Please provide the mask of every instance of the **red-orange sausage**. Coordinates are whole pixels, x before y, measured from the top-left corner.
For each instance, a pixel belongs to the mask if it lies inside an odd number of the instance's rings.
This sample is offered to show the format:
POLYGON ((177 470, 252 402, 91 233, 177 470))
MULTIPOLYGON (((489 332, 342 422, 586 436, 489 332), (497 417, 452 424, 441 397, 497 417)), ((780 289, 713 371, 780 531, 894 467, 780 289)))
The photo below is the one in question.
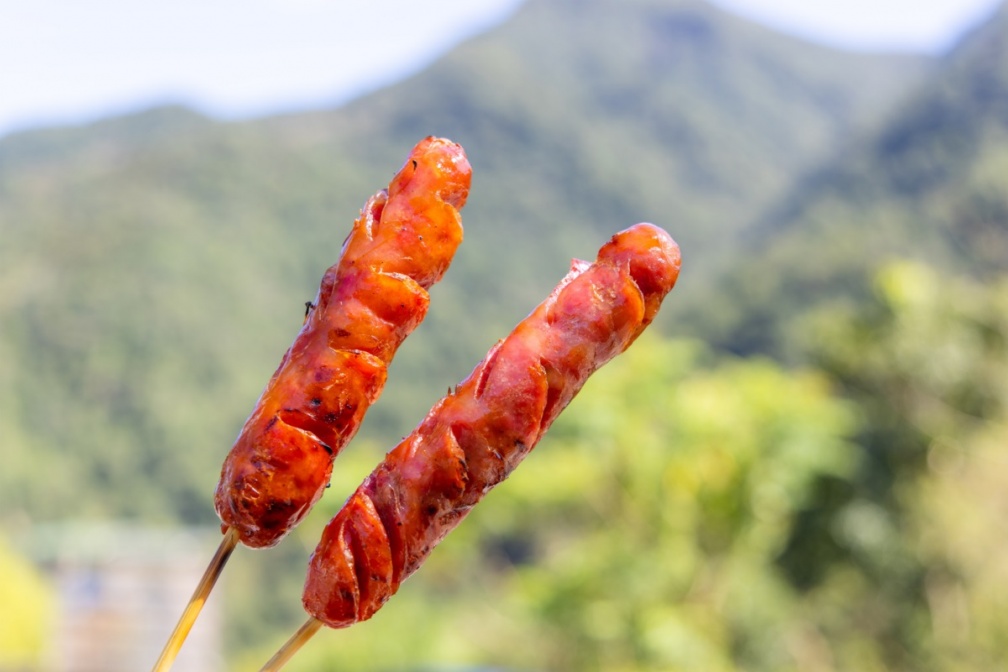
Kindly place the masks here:
POLYGON ((223 464, 214 504, 224 526, 236 529, 242 542, 255 548, 274 545, 297 524, 320 497, 330 477, 334 458, 358 430, 366 410, 378 397, 385 383, 387 367, 398 347, 424 318, 429 304, 428 288, 442 277, 463 237, 459 209, 465 205, 472 171, 461 146, 444 139, 426 138, 417 145, 387 188, 370 198, 343 245, 339 261, 325 273, 317 296, 301 330, 266 387, 223 464))
POLYGON ((614 236, 600 251, 596 263, 577 262, 553 293, 488 354, 465 381, 434 406, 422 423, 388 454, 328 524, 310 562, 302 601, 309 614, 331 627, 344 627, 371 617, 423 561, 431 550, 491 488, 507 477, 533 447, 594 371, 626 348, 653 319, 663 299, 677 280, 680 264, 679 248, 667 233, 651 224, 639 224, 614 236))

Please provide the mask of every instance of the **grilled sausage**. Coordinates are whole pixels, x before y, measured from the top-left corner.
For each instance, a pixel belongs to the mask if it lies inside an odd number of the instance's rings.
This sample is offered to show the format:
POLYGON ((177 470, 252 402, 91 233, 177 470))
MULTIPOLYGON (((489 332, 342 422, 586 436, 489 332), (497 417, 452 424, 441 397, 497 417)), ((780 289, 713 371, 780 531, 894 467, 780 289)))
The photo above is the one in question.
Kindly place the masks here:
POLYGON ((370 198, 343 245, 339 261, 325 272, 315 301, 309 304, 305 322, 265 389, 224 462, 215 495, 215 507, 224 528, 236 528, 243 543, 252 547, 272 546, 291 530, 318 500, 330 478, 334 458, 357 431, 368 407, 377 399, 385 383, 388 366, 399 346, 424 318, 429 304, 428 288, 442 277, 463 237, 459 209, 465 205, 472 171, 461 146, 432 136, 419 142, 387 188, 370 198))
POLYGON ((424 560, 432 549, 492 487, 504 480, 533 447, 594 371, 626 348, 654 318, 663 299, 676 282, 680 264, 679 248, 667 233, 651 224, 639 224, 614 236, 600 251, 596 263, 576 262, 552 294, 504 339, 495 345, 467 379, 435 405, 418 427, 386 456, 329 523, 310 561, 302 602, 310 615, 331 627, 343 627, 370 618, 424 560))

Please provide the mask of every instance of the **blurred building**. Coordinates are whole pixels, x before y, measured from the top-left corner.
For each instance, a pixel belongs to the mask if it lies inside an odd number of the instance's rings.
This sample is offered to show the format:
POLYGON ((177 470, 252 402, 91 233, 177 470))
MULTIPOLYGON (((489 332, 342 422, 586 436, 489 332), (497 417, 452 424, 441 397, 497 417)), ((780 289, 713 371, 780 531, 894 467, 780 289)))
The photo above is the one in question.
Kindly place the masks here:
MULTIPOLYGON (((56 672, 132 672, 152 667, 221 538, 218 532, 203 530, 166 530, 132 526, 104 524, 48 526, 34 530, 28 543, 32 556, 49 576, 57 590, 57 619, 51 639, 50 669, 56 672)), ((178 657, 175 668, 192 672, 220 672, 224 669, 218 589, 207 602, 178 657)))

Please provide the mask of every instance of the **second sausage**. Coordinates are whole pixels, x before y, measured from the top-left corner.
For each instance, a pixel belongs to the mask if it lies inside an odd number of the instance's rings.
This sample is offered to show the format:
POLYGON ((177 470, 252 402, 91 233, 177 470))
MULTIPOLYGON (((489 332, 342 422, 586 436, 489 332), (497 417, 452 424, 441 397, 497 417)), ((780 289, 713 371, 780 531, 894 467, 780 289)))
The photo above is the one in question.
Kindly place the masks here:
POLYGON ((665 230, 641 223, 618 234, 600 249, 596 263, 577 262, 553 293, 488 354, 467 379, 435 405, 418 427, 388 454, 328 524, 310 562, 302 603, 310 615, 331 627, 344 627, 371 617, 424 560, 433 548, 491 488, 502 481, 528 454, 594 371, 629 346, 654 318, 660 304, 677 280, 680 264, 679 248, 665 230))

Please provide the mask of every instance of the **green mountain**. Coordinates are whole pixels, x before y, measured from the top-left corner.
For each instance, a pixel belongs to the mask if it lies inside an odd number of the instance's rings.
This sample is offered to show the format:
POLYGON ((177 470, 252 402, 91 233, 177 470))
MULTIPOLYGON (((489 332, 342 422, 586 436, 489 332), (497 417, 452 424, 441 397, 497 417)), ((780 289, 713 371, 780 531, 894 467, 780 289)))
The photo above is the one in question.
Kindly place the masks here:
POLYGON ((951 273, 986 279, 1008 272, 1008 4, 968 35, 943 59, 927 82, 890 113, 888 122, 859 142, 853 143, 843 156, 804 176, 791 193, 748 230, 738 250, 718 269, 719 277, 704 293, 688 297, 683 319, 723 347, 740 352, 769 352, 784 357, 797 326, 795 321, 810 311, 867 298, 872 291, 871 276, 882 263, 895 259, 916 259, 951 273), (731 305, 719 315, 709 310, 710 305, 731 305))
MULTIPOLYGON (((806 43, 733 17, 697 0, 532 0, 503 26, 456 49, 421 74, 343 107, 241 123, 221 123, 180 108, 157 109, 92 125, 21 133, 0 139, 0 439, 4 454, 0 498, 5 513, 42 519, 105 514, 212 523, 210 499, 223 455, 301 322, 302 313, 366 197, 385 184, 415 141, 428 134, 446 135, 464 144, 476 171, 465 218, 466 240, 444 282, 435 288, 429 319, 401 350, 385 393, 361 433, 385 443, 403 433, 555 284, 573 256, 590 257, 609 233, 646 219, 668 228, 683 247, 687 266, 674 303, 705 292, 721 257, 804 174, 869 127, 919 81, 931 63, 919 56, 849 53, 806 43)), ((658 326, 673 334, 683 327, 668 317, 658 326)))

